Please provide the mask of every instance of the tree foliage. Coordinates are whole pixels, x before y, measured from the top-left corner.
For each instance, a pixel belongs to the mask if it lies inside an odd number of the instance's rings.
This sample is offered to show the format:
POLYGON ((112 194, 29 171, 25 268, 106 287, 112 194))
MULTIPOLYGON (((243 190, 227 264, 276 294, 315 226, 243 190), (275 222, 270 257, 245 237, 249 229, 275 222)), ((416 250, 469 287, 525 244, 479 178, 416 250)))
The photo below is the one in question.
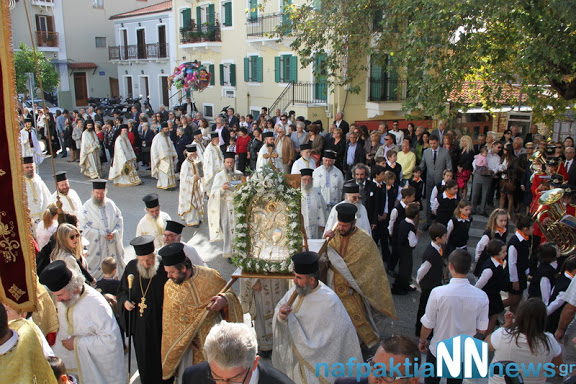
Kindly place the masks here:
POLYGON ((317 54, 326 54, 325 71, 330 74, 329 82, 334 85, 349 86, 352 91, 358 91, 365 80, 370 62, 385 66, 390 71, 396 71, 402 79, 408 80, 408 97, 404 105, 406 111, 418 110, 427 115, 445 115, 448 101, 460 108, 468 107, 457 94, 466 81, 478 84, 476 91, 485 107, 497 107, 501 105, 517 105, 520 97, 538 113, 551 106, 555 114, 564 113, 576 98, 576 0, 510 0, 505 2, 493 0, 334 0, 314 1, 310 0, 303 5, 291 5, 284 10, 290 14, 291 23, 279 29, 279 35, 293 38, 291 47, 299 53, 303 65, 309 65, 317 54))
MULTIPOLYGON (((26 73, 29 72, 34 73, 36 90, 38 89, 39 85, 33 51, 23 43, 20 43, 19 50, 14 53, 14 58, 16 77, 16 85, 18 93, 27 93, 28 91, 26 86, 27 78, 26 73)), ((39 69, 42 82, 43 90, 48 92, 53 91, 58 87, 60 80, 59 75, 55 68, 45 56, 43 52, 37 50, 37 56, 39 69)))

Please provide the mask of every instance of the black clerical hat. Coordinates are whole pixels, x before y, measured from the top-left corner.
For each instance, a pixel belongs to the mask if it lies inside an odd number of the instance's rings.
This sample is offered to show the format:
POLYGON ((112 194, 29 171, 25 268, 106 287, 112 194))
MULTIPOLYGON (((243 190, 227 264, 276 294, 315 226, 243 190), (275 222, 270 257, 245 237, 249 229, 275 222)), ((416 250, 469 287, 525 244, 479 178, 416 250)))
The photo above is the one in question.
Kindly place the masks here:
POLYGON ((128 124, 122 124, 119 126, 120 130, 123 129, 129 129, 129 128, 128 124))
POLYGON ((28 117, 24 119, 24 122, 28 123, 26 122, 28 122, 32 123, 33 121, 33 119, 28 117))
POLYGON ((354 182, 352 182, 344 184, 343 188, 343 192, 346 193, 359 193, 359 185, 354 182))
POLYGON ((64 171, 62 171, 55 174, 57 183, 58 182, 62 181, 67 180, 67 173, 64 171))
POLYGON ((225 153, 224 154, 224 159, 228 159, 230 158, 234 159, 236 154, 234 153, 236 152, 227 152, 225 153))
POLYGON ((313 176, 313 169, 308 168, 304 168, 300 170, 301 176, 313 176))
POLYGON ((33 157, 24 157, 23 159, 23 163, 25 164, 29 164, 34 163, 33 157))
POLYGON ((211 132, 210 135, 211 139, 214 139, 219 137, 219 136, 218 132, 211 132))
POLYGON ((155 249, 154 243, 155 237, 150 235, 145 235, 143 236, 139 236, 133 239, 130 243, 134 248, 135 252, 137 256, 145 256, 149 255, 153 253, 155 249))
POLYGON ((196 130, 191 134, 194 136, 196 136, 202 134, 201 130, 196 130))
POLYGON ((107 181, 102 179, 97 179, 92 181, 93 186, 93 190, 106 189, 107 181))
POLYGON ((273 137, 274 136, 273 132, 264 132, 262 135, 263 138, 273 137))
POLYGON ((348 223, 353 221, 356 219, 355 216, 357 211, 357 207, 355 205, 348 203, 341 203, 336 206, 336 210, 338 214, 337 217, 338 221, 342 222, 343 223, 348 223))
POLYGON ((161 128, 168 128, 168 124, 167 122, 163 122, 160 124, 161 128))
POLYGON ((559 158, 555 157, 551 157, 546 159, 546 164, 549 166, 558 166, 559 162, 559 158))
POLYGON ((46 286, 51 292, 55 292, 59 291, 65 287, 70 281, 72 277, 72 272, 67 268, 66 263, 62 260, 57 260, 52 262, 46 266, 40 275, 39 278, 40 283, 46 286))
POLYGON ((88 124, 92 124, 93 126, 94 122, 92 119, 88 119, 84 122, 87 127, 88 124))
POLYGON ((182 224, 178 222, 170 220, 167 220, 165 230, 168 231, 172 232, 176 234, 181 234, 185 226, 185 225, 182 224))
POLYGON ((196 145, 192 144, 188 144, 190 145, 186 145, 186 151, 191 153, 192 152, 196 152, 197 150, 197 149, 196 145))
POLYGON ((292 259, 294 266, 294 272, 298 274, 302 274, 307 275, 315 273, 319 270, 318 263, 319 257, 318 253, 314 252, 302 252, 294 255, 292 259))
POLYGON ((145 195, 142 199, 146 206, 146 208, 154 208, 158 206, 159 206, 159 195, 155 193, 145 195))
POLYGON ((325 150, 323 154, 324 157, 331 159, 335 159, 336 157, 336 152, 331 150, 325 150))
POLYGON ((311 149, 311 145, 307 143, 303 143, 305 144, 300 144, 299 148, 300 148, 301 152, 303 150, 307 150, 311 149))
POLYGON ((184 248, 184 244, 179 242, 176 243, 170 244, 165 246, 158 251, 158 253, 162 258, 163 264, 166 266, 173 266, 178 264, 182 262, 187 258, 183 250, 184 248))

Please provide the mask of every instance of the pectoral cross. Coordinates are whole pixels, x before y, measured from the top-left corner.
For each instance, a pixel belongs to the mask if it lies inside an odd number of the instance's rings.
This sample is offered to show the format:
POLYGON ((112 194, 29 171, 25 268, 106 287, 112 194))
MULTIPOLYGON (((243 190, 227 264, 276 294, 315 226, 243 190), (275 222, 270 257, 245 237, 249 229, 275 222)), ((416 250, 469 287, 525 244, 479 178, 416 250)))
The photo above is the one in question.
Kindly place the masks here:
POLYGON ((263 158, 268 160, 268 164, 273 165, 273 158, 277 158, 279 153, 275 152, 273 147, 268 147, 268 153, 263 154, 263 158))
POLYGON ((144 310, 147 308, 146 302, 146 298, 142 296, 141 301, 138 305, 139 309, 140 307, 139 313, 140 311, 140 317, 143 317, 144 310))

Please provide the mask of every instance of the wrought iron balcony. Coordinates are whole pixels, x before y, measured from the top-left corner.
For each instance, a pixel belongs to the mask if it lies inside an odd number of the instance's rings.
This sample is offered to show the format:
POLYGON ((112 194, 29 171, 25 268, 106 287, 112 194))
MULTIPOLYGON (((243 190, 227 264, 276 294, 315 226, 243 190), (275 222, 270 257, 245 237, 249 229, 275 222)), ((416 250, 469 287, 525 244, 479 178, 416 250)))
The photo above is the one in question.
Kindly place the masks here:
POLYGON ((189 28, 181 28, 180 32, 181 34, 181 44, 191 44, 205 42, 221 42, 221 30, 219 21, 215 21, 215 25, 196 25, 193 19, 189 28))
POLYGON ((58 32, 36 31, 36 34, 37 46, 42 47, 58 47, 58 32))
POLYGON ((109 46, 109 60, 138 60, 153 59, 168 58, 168 44, 164 43, 154 43, 150 44, 131 45, 123 46, 109 46))
POLYGON ((266 14, 259 16, 255 18, 247 18, 247 37, 266 37, 275 33, 278 27, 284 26, 288 26, 289 20, 286 14, 280 13, 275 13, 271 14, 266 14))

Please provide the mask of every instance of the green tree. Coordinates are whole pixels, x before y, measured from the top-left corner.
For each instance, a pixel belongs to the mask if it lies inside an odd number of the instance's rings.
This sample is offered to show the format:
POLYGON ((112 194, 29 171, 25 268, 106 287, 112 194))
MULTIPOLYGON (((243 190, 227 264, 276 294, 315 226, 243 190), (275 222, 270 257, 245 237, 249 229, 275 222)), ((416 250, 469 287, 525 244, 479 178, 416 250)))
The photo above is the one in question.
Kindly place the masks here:
POLYGON ((303 5, 291 6, 284 11, 290 12, 290 29, 278 30, 279 35, 293 38, 292 48, 298 52, 303 65, 309 65, 317 54, 327 55, 324 64, 331 84, 349 86, 352 91, 358 91, 364 82, 370 61, 398 73, 400 78, 408 80, 408 98, 403 105, 406 111, 419 111, 427 115, 446 115, 448 101, 458 108, 467 108, 458 92, 465 82, 473 82, 485 107, 496 107, 503 104, 517 105, 520 97, 539 114, 549 106, 553 106, 549 117, 563 113, 576 99, 576 0, 510 0, 505 2, 493 0, 309 0, 303 5))
MULTIPOLYGON (((16 82, 17 92, 27 94, 28 92, 26 85, 27 78, 26 74, 27 72, 34 73, 36 90, 35 88, 34 93, 39 89, 39 82, 37 78, 37 74, 33 50, 21 42, 19 46, 19 50, 15 52, 14 57, 16 77, 16 82)), ((43 90, 49 92, 54 91, 58 86, 60 82, 59 74, 57 72, 54 67, 41 51, 36 51, 37 55, 38 65, 42 82, 43 90)))

